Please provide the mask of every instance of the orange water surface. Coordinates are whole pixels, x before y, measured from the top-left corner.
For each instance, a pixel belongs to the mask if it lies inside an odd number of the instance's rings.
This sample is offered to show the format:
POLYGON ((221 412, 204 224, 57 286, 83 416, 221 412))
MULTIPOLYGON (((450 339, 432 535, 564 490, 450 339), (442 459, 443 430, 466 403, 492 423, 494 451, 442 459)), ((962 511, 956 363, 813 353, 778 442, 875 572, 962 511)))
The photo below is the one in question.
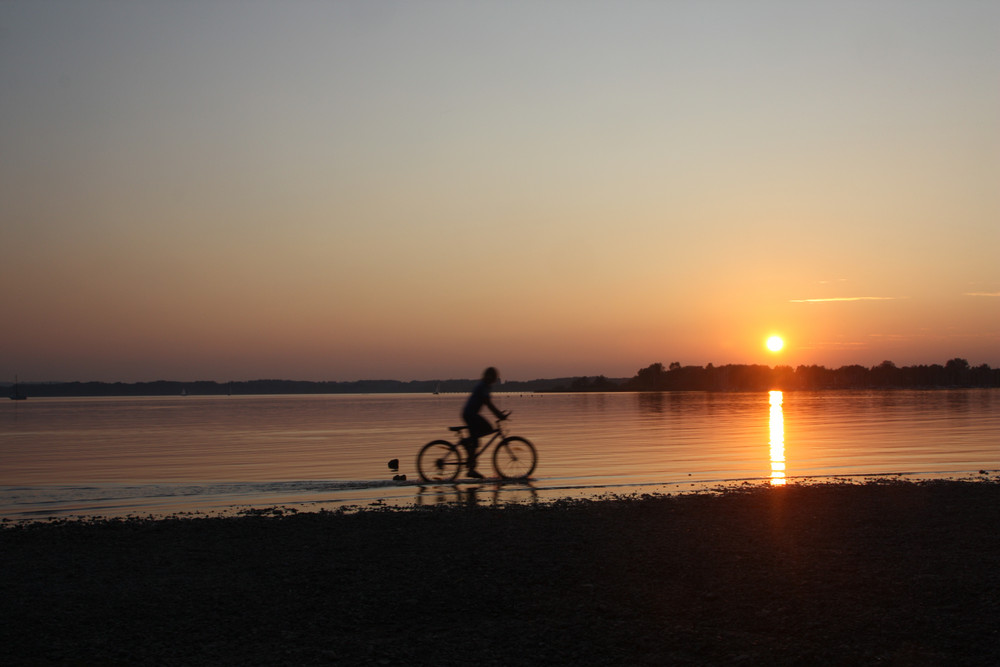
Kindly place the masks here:
POLYGON ((139 514, 178 511, 219 511, 227 508, 291 503, 303 509, 347 503, 423 503, 455 500, 500 501, 631 492, 677 492, 724 482, 783 483, 805 479, 903 474, 909 477, 958 477, 1000 469, 1000 389, 971 390, 706 393, 495 394, 499 406, 514 413, 506 428, 535 442, 540 461, 529 483, 499 486, 493 481, 434 488, 418 485, 414 459, 420 446, 429 440, 450 437, 447 426, 458 424, 463 395, 325 395, 37 399, 0 405, 0 517, 139 514), (388 470, 389 459, 400 459, 399 471, 388 470), (407 482, 392 481, 394 474, 407 475, 407 482))

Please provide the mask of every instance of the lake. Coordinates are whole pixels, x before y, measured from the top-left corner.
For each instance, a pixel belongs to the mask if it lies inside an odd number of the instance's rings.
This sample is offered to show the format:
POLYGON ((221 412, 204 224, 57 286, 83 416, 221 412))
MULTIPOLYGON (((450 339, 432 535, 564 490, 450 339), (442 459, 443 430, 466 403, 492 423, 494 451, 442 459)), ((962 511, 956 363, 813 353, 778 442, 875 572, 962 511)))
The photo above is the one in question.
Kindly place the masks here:
MULTIPOLYGON (((417 450, 429 440, 450 437, 447 427, 456 424, 465 395, 311 395, 115 398, 44 398, 0 404, 0 519, 38 519, 47 517, 148 515, 179 512, 228 513, 242 509, 285 506, 303 510, 379 504, 405 505, 460 501, 505 502, 632 493, 674 493, 739 482, 778 484, 817 479, 899 475, 912 479, 973 477, 1000 469, 1000 389, 720 393, 494 394, 498 406, 513 413, 506 426, 510 434, 528 437, 538 449, 539 465, 528 483, 502 485, 491 481, 435 487, 419 485, 415 465, 417 450), (405 482, 393 481, 387 461, 398 457, 405 482)), ((490 465, 484 461, 479 470, 490 476, 490 465)))

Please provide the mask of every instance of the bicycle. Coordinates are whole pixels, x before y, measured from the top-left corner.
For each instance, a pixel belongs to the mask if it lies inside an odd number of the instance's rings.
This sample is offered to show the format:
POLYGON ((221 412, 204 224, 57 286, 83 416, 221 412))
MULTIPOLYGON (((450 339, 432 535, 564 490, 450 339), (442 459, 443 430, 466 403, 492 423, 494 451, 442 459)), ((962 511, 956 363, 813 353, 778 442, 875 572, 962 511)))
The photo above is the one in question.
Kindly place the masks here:
MULTIPOLYGON (((495 445, 492 458, 493 466, 498 475, 505 480, 521 480, 529 477, 534 470, 537 463, 537 453, 532 443, 525 438, 518 436, 509 436, 505 433, 502 423, 511 413, 507 412, 504 417, 496 421, 496 427, 485 444, 478 448, 476 452, 477 459, 484 454, 489 447, 495 445)), ((417 455, 417 469, 421 479, 427 482, 451 482, 457 478, 462 468, 467 465, 466 450, 463 433, 468 430, 468 426, 454 426, 449 428, 459 439, 453 443, 446 440, 434 440, 423 446, 417 455)))

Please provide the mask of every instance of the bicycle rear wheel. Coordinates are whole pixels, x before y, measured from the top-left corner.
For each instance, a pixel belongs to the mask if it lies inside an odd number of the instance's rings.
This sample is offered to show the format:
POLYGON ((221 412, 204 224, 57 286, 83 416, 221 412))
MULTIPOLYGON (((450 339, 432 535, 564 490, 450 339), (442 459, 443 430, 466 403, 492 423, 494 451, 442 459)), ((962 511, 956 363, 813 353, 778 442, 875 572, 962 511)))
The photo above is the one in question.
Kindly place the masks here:
POLYGON ((504 439, 495 447, 493 455, 493 465, 499 476, 504 479, 524 479, 530 476, 537 463, 537 453, 531 442, 521 437, 513 436, 504 439))
POLYGON ((462 466, 462 457, 454 444, 443 440, 436 440, 425 445, 420 451, 417 458, 417 470, 422 480, 429 482, 450 482, 456 478, 462 466))

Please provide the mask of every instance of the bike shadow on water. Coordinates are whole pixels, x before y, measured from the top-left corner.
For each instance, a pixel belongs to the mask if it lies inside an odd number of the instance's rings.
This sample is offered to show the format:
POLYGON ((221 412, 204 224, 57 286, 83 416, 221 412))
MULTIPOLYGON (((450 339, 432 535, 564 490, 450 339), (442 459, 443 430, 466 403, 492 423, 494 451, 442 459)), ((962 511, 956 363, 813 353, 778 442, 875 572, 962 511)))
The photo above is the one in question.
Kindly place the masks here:
POLYGON ((419 486, 415 499, 415 505, 419 507, 428 507, 446 505, 464 505, 473 506, 482 505, 499 506, 510 504, 536 503, 538 499, 538 493, 533 483, 528 481, 479 480, 474 482, 437 485, 428 484, 419 486))

